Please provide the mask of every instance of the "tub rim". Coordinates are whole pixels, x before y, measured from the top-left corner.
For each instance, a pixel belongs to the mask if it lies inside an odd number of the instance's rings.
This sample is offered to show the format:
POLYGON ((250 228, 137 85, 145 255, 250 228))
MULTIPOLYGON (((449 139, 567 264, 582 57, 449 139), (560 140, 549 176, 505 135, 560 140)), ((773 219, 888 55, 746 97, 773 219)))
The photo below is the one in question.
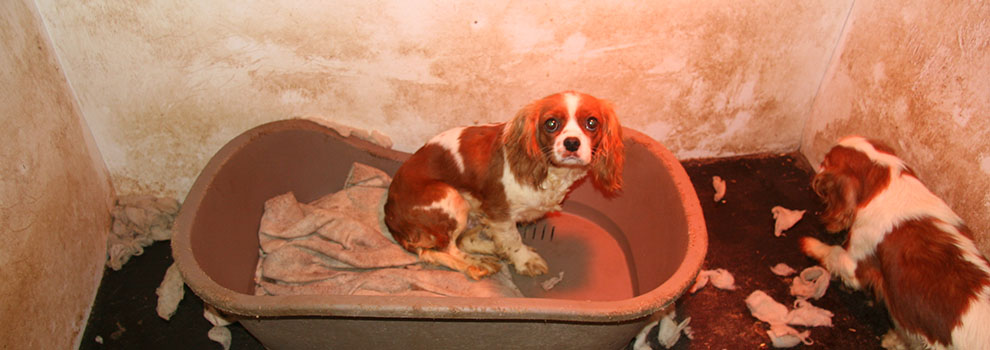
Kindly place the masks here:
POLYGON ((314 129, 324 132, 354 147, 368 152, 376 156, 400 160, 405 153, 375 145, 352 136, 345 137, 335 130, 313 121, 304 119, 286 119, 262 124, 244 132, 225 144, 208 162, 190 189, 173 226, 172 248, 174 258, 186 284, 208 304, 232 314, 249 317, 339 317, 531 320, 544 320, 578 322, 617 322, 639 319, 661 310, 680 297, 693 283, 700 270, 707 252, 708 238, 702 210, 693 185, 680 163, 666 147, 639 131, 623 127, 624 138, 641 145, 659 158, 670 173, 683 207, 688 231, 687 249, 684 258, 673 274, 661 285, 643 294, 627 299, 611 301, 572 300, 545 298, 414 297, 404 296, 304 295, 278 296, 258 296, 240 293, 220 285, 211 279, 198 265, 192 251, 190 235, 195 212, 185 208, 198 208, 215 175, 228 159, 250 141, 268 134, 287 130, 314 129))

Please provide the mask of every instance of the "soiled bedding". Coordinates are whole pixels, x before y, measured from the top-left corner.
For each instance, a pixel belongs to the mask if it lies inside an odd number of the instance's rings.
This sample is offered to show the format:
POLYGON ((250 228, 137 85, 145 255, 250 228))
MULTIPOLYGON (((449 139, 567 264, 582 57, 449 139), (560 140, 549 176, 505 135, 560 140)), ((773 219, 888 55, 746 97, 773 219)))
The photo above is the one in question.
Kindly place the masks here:
POLYGON ((312 295, 316 294, 496 297, 522 297, 519 289, 512 283, 508 268, 503 267, 498 274, 477 282, 458 272, 421 263, 417 256, 408 252, 394 242, 382 220, 382 208, 391 178, 382 171, 366 165, 354 163, 343 190, 325 196, 311 203, 299 203, 291 192, 274 197, 266 201, 259 231, 260 255, 255 278, 257 295, 312 295))

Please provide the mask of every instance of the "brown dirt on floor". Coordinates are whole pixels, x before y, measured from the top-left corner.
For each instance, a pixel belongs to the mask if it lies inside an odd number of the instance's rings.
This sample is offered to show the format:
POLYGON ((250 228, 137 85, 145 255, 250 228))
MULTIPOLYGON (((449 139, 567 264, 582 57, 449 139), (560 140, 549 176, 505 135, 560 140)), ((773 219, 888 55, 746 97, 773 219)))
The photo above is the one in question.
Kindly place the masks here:
MULTIPOLYGON (((788 293, 792 278, 775 276, 769 268, 779 263, 785 263, 798 271, 817 263, 800 252, 798 244, 800 237, 813 236, 831 244, 840 244, 844 235, 826 233, 818 217, 824 207, 809 186, 814 172, 800 154, 775 154, 708 160, 691 160, 682 162, 698 194, 706 220, 709 236, 709 249, 703 269, 724 268, 734 274, 737 290, 721 290, 709 285, 693 294, 687 294, 677 302, 678 320, 690 316, 694 340, 681 339, 673 349, 756 349, 773 348, 766 333, 769 325, 752 317, 745 305, 744 299, 755 290, 762 290, 779 302, 790 307, 795 298, 788 293), (803 218, 780 237, 773 237, 774 219, 770 209, 778 205, 790 209, 807 210, 803 218), (713 202, 712 176, 721 176, 727 183, 726 194, 722 202, 713 202)), ((862 292, 848 290, 839 280, 832 280, 824 297, 811 303, 834 313, 832 328, 818 327, 811 328, 812 345, 795 347, 813 349, 880 349, 880 338, 890 327, 885 310, 874 305, 872 296, 862 292)), ((808 328, 794 327, 800 331, 808 328)))

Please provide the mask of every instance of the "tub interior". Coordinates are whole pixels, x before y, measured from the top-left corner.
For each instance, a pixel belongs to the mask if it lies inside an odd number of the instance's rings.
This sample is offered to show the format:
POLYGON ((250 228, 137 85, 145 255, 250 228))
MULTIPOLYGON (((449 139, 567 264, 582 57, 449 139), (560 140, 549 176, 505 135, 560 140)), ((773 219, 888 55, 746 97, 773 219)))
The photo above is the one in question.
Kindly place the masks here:
POLYGON ((548 275, 535 278, 515 275, 513 279, 525 296, 530 297, 578 300, 624 300, 640 295, 659 286, 673 274, 682 262, 687 250, 687 236, 671 232, 687 232, 687 224, 683 206, 676 192, 668 190, 674 187, 673 180, 661 162, 644 145, 626 140, 627 164, 623 175, 624 189, 618 196, 605 196, 586 180, 579 183, 564 202, 562 211, 520 228, 525 243, 535 248, 548 262, 550 269, 548 275), (549 290, 544 289, 541 283, 548 278, 558 276, 563 271, 563 279, 549 290))
POLYGON ((368 142, 352 137, 342 139, 323 127, 312 123, 294 122, 279 125, 260 135, 254 135, 248 140, 234 140, 229 144, 236 147, 221 150, 216 157, 230 156, 222 163, 208 165, 202 174, 213 174, 208 179, 200 179, 209 182, 198 195, 203 195, 193 220, 189 238, 192 251, 198 265, 208 277, 221 286, 241 294, 254 295, 254 275, 258 259, 259 240, 257 235, 263 210, 263 204, 267 199, 292 191, 299 202, 308 203, 341 189, 353 162, 360 162, 393 174, 408 156, 404 153, 381 149, 368 142), (355 149, 367 149, 367 152, 354 152, 355 149))
MULTIPOLYGON (((564 201, 563 211, 521 228, 526 243, 534 247, 549 262, 550 274, 536 277, 515 276, 514 280, 527 297, 576 300, 609 301, 629 299, 653 290, 670 278, 682 263, 688 248, 688 221, 674 180, 666 164, 647 145, 627 137, 624 188, 618 196, 605 196, 588 181, 580 182, 564 201), (546 290, 539 284, 564 271, 563 279, 552 289, 546 290)), ((249 140, 234 140, 214 158, 226 157, 224 162, 212 162, 197 181, 207 182, 194 187, 200 203, 192 216, 189 237, 191 249, 199 268, 213 281, 225 288, 243 295, 253 296, 253 279, 258 256, 258 228, 264 202, 271 197, 293 191, 300 202, 308 202, 340 189, 353 162, 361 162, 392 174, 409 154, 381 148, 353 137, 343 138, 319 125, 302 122, 268 126, 264 133, 248 135, 249 140)))
POLYGON ((550 264, 549 276, 558 276, 560 271, 565 272, 561 281, 548 291, 540 285, 546 278, 531 278, 523 276, 514 276, 513 280, 526 297, 570 299, 575 300, 621 300, 635 297, 656 288, 672 276, 682 262, 687 251, 688 236, 677 232, 687 232, 687 221, 684 215, 684 207, 675 191, 673 179, 664 165, 642 144, 626 140, 626 167, 623 173, 623 191, 617 196, 605 196, 587 181, 579 183, 564 202, 563 211, 521 228, 522 240, 537 250, 550 264))
POLYGON ((621 235, 613 234, 591 220, 571 212, 564 211, 520 228, 524 243, 534 248, 549 263, 549 272, 546 276, 532 277, 513 274, 513 281, 526 297, 551 298, 577 300, 621 300, 631 298, 637 294, 630 270, 628 244, 623 240, 620 244, 621 235), (555 278, 558 282, 551 287, 545 288, 542 284, 550 278, 555 278))

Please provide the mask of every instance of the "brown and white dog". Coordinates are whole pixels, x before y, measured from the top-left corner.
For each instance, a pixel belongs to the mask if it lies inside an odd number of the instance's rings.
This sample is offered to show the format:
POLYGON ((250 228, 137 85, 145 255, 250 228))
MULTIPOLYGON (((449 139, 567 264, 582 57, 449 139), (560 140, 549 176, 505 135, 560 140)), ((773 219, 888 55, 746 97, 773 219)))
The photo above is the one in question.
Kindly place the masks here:
POLYGON ((912 348, 949 349, 990 349, 990 265, 974 244, 972 234, 963 221, 949 206, 925 187, 912 170, 885 145, 857 136, 842 138, 826 155, 819 172, 813 179, 812 187, 827 205, 821 217, 828 231, 837 232, 848 229, 848 237, 844 247, 826 245, 814 238, 804 237, 801 249, 854 289, 868 288, 884 303, 901 339, 912 348))
POLYGON ((521 110, 507 123, 455 128, 437 135, 411 156, 398 170, 390 186, 385 207, 385 221, 393 236, 405 249, 418 254, 423 261, 452 268, 477 280, 498 271, 500 258, 510 261, 518 273, 533 276, 546 273, 549 269, 544 259, 522 242, 516 223, 537 220, 549 212, 560 210, 560 204, 574 183, 590 174, 593 181, 606 192, 618 191, 621 187, 624 154, 620 125, 610 103, 582 93, 568 91, 552 95, 533 102, 521 110))

